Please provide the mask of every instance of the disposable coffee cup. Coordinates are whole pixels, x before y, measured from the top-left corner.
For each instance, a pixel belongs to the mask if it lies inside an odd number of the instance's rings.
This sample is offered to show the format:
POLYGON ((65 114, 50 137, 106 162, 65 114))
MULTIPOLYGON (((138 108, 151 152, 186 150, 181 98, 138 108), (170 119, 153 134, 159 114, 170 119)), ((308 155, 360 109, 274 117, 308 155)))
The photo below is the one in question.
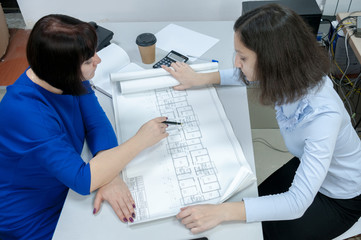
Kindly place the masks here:
POLYGON ((138 37, 136 39, 136 43, 138 46, 141 57, 144 64, 150 64, 155 62, 155 44, 157 40, 156 39, 155 35, 151 33, 145 33, 138 35, 138 37))

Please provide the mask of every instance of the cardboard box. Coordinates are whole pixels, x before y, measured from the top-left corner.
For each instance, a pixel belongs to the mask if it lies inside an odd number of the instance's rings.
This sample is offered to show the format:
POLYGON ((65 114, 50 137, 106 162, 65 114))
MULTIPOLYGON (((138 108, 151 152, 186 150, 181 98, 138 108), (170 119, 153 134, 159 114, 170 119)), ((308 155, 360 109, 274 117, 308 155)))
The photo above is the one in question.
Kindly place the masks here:
POLYGON ((0 59, 5 55, 9 42, 9 32, 5 17, 1 4, 0 5, 0 59))

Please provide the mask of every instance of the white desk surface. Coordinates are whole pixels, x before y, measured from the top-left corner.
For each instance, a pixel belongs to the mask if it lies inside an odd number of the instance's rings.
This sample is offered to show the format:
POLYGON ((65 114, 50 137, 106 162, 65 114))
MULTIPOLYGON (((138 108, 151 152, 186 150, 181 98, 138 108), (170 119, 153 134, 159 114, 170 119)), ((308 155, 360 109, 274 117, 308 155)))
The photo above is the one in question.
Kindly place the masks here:
MULTIPOLYGON (((126 239, 155 239, 159 240, 188 239, 206 237, 210 240, 236 239, 240 238, 249 239, 263 239, 261 223, 254 223, 248 224, 236 222, 223 223, 215 228, 197 235, 192 234, 174 217, 159 220, 130 226, 121 222, 117 217, 108 203, 103 203, 101 210, 96 216, 92 215, 94 194, 82 196, 70 190, 64 205, 58 224, 53 237, 54 240, 75 239, 99 240, 126 239)), ((244 154, 252 169, 255 173, 254 158, 246 88, 237 86, 229 87, 217 87, 217 92, 232 126, 236 136, 242 147, 244 154)), ((173 22, 173 23, 216 38, 221 40, 201 57, 219 60, 219 69, 233 68, 233 22, 227 21, 207 22, 173 22)), ((152 68, 152 64, 146 65, 142 63, 135 40, 140 33, 147 32, 156 33, 169 24, 165 22, 153 22, 133 23, 97 23, 114 32, 113 42, 121 46, 130 56, 131 61, 145 68, 152 68)), ((100 102, 114 127, 114 115, 112 107, 112 101, 104 95, 97 93, 100 102)), ((230 201, 237 201, 246 196, 258 196, 257 184, 255 183, 230 199, 230 201)), ((164 57, 167 52, 156 48, 156 62, 164 57)))

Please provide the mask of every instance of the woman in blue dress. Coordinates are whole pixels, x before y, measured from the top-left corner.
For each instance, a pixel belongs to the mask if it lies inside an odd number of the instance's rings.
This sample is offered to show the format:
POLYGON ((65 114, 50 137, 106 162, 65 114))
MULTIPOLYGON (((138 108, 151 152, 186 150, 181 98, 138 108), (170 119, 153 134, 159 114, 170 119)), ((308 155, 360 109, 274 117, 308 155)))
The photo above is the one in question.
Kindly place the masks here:
POLYGON ((7 92, 0 104, 0 239, 51 239, 69 188, 81 194, 85 195, 97 190, 93 213, 97 213, 103 200, 108 201, 122 222, 133 221, 134 216, 134 201, 127 187, 119 175, 120 171, 141 151, 167 137, 165 117, 158 117, 144 124, 132 138, 119 145, 112 127, 104 112, 98 102, 88 80, 92 78, 98 65, 101 61, 95 52, 97 41, 95 29, 89 24, 65 15, 49 15, 40 19, 33 27, 27 45, 27 58, 30 66, 13 85, 7 87, 7 92), (94 157, 87 163, 80 157, 85 139, 94 157))

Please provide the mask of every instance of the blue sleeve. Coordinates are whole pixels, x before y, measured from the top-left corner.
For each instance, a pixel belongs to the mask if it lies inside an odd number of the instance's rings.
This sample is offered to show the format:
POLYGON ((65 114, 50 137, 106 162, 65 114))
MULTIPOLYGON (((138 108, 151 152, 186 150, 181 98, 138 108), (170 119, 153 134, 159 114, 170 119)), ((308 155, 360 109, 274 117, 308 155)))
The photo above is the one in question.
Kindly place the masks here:
POLYGON ((245 86, 244 82, 240 79, 240 77, 239 70, 236 68, 231 68, 233 69, 229 69, 221 70, 219 71, 220 75, 220 85, 240 85, 245 86))
POLYGON ((65 135, 56 135, 51 137, 38 140, 38 144, 29 155, 38 161, 51 175, 56 177, 61 182, 68 187, 80 194, 85 195, 90 194, 90 184, 91 180, 90 169, 90 165, 84 162, 79 153, 75 151, 74 147, 68 143, 65 135))
POLYGON ((80 100, 79 103, 86 131, 86 137, 89 148, 94 156, 98 151, 109 149, 117 146, 118 144, 114 130, 110 122, 102 108, 99 103, 95 95, 93 90, 91 89, 89 81, 84 81, 84 84, 88 91, 88 94, 80 96, 80 100))

